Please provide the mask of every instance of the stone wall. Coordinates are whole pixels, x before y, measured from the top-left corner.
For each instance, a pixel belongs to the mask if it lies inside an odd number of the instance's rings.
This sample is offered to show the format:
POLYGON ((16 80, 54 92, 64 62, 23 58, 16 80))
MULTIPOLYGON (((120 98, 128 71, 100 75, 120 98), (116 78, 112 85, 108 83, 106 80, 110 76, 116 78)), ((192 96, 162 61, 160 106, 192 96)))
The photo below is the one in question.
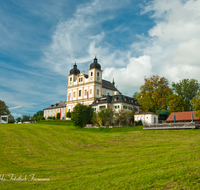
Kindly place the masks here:
POLYGON ((182 123, 171 123, 155 124, 143 124, 143 128, 144 130, 151 129, 190 129, 199 128, 198 124, 197 124, 194 122, 186 122, 182 123))

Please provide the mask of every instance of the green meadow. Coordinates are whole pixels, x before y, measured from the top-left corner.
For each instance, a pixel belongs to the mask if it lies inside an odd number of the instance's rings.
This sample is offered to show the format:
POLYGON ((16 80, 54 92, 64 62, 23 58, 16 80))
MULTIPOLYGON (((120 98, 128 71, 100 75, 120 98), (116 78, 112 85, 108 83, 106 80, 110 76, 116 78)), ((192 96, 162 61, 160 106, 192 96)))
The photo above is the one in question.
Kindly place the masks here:
POLYGON ((42 189, 78 189, 143 189, 200 189, 200 130, 142 130, 142 126, 135 127, 87 129, 80 129, 76 128, 69 122, 43 122, 31 124, 0 124, 0 189, 42 189))

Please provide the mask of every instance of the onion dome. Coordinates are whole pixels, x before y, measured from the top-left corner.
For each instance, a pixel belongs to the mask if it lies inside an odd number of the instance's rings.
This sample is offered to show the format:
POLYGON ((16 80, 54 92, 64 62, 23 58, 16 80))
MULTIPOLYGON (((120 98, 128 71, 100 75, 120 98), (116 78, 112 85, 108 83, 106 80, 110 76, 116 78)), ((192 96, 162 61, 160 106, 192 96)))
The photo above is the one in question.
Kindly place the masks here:
POLYGON ((90 69, 94 69, 95 68, 101 70, 101 66, 97 61, 96 55, 95 53, 95 58, 93 63, 91 63, 90 68, 90 69))
POLYGON ((78 70, 77 67, 76 63, 75 62, 73 69, 70 70, 70 75, 74 74, 75 75, 79 74, 80 72, 79 68, 78 70))

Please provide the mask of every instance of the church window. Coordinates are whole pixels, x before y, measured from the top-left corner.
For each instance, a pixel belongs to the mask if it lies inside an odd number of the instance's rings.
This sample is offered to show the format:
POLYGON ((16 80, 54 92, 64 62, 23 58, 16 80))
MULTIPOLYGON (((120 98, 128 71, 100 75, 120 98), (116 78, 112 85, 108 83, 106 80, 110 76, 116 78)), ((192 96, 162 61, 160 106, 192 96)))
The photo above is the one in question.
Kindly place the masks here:
POLYGON ((99 95, 99 89, 97 89, 97 95, 99 95))
POLYGON ((74 99, 76 97, 76 93, 74 91, 74 99))
POLYGON ((97 72, 97 77, 99 77, 99 72, 97 72))
POLYGON ((79 98, 81 95, 81 90, 79 90, 79 98))
POLYGON ((92 94, 92 89, 90 89, 90 94, 92 94))
POLYGON ((79 78, 79 82, 83 82, 83 78, 81 78, 83 77, 79 78))
POLYGON ((72 81, 72 77, 70 77, 70 81, 72 81))
POLYGON ((93 76, 93 72, 91 72, 91 76, 93 76))

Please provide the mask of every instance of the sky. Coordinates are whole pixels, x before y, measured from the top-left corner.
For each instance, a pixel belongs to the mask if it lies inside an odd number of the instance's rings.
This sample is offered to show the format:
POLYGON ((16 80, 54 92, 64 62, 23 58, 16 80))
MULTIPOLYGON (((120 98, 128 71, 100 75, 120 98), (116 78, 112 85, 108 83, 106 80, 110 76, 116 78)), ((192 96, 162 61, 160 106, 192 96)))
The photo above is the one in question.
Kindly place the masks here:
POLYGON ((12 0, 0 0, 0 100, 4 101, 15 118, 24 115, 32 115, 38 111, 42 110, 59 101, 66 101, 67 88, 69 71, 74 67, 75 59, 79 70, 81 69, 87 73, 90 65, 93 60, 97 51, 97 57, 103 71, 103 79, 112 81, 114 76, 115 83, 120 92, 125 95, 132 96, 144 83, 144 77, 149 77, 152 75, 158 75, 167 78, 170 84, 187 78, 200 80, 200 53, 199 49, 200 45, 200 0, 108 0, 75 0, 71 1, 67 0, 33 0, 22 0, 18 1, 12 0))

